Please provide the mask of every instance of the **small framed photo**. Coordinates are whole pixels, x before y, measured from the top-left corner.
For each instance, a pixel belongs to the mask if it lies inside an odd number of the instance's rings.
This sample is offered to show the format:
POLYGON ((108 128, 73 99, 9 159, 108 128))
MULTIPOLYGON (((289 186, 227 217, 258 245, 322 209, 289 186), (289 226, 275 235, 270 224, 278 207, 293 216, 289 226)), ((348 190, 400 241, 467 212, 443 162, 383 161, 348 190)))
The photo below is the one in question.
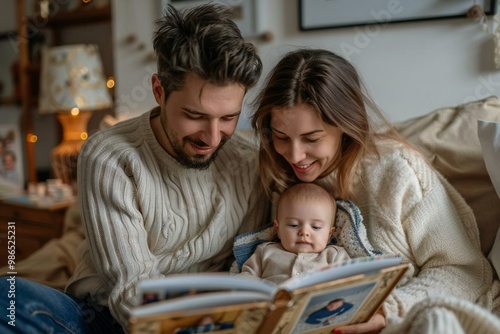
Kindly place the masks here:
POLYGON ((24 161, 23 148, 20 127, 21 109, 16 106, 2 106, 1 111, 3 120, 0 126, 0 198, 12 193, 16 193, 22 190, 24 186, 24 161))
POLYGON ((320 329, 333 326, 341 326, 349 323, 358 311, 359 308, 366 300, 374 290, 377 284, 375 280, 356 285, 341 288, 327 292, 321 291, 310 296, 301 314, 297 319, 291 332, 294 334, 323 332, 320 329))

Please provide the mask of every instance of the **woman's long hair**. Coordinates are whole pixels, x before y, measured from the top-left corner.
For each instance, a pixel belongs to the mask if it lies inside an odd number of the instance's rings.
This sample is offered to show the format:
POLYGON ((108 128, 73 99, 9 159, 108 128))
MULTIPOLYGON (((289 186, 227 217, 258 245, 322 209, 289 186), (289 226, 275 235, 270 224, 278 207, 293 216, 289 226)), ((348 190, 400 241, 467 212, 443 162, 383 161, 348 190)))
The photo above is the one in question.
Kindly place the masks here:
MULTIPOLYGON (((260 169, 262 181, 268 195, 275 191, 280 192, 299 181, 296 177, 290 165, 273 147, 271 127, 271 111, 276 108, 285 109, 303 103, 313 108, 325 123, 340 128, 343 133, 339 152, 335 152, 337 157, 330 169, 336 173, 336 191, 339 197, 349 198, 352 193, 352 181, 358 165, 364 155, 370 153, 378 154, 374 139, 382 135, 402 139, 365 92, 356 69, 346 60, 330 51, 318 49, 300 49, 286 54, 278 63, 268 76, 266 83, 254 102, 256 110, 252 118, 252 126, 260 137, 261 144, 260 157, 260 169)), ((288 122, 286 115, 282 121, 288 122)))

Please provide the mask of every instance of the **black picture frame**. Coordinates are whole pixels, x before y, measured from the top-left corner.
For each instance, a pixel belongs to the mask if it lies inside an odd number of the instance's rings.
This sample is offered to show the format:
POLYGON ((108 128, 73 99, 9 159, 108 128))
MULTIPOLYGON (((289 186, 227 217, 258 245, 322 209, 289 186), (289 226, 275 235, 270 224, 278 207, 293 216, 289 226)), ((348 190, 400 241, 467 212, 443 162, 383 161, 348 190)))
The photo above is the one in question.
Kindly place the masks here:
POLYGON ((299 30, 304 31, 370 25, 386 25, 390 23, 458 18, 467 18, 467 12, 475 3, 483 8, 486 15, 492 15, 496 13, 497 0, 456 0, 452 1, 442 0, 360 0, 299 0, 299 30))
POLYGON ((162 13, 169 3, 178 9, 182 9, 208 3, 215 3, 229 6, 234 12, 235 16, 233 20, 236 23, 244 38, 251 38, 255 36, 258 30, 257 25, 257 16, 259 9, 258 10, 257 0, 181 0, 161 0, 161 11, 162 13))

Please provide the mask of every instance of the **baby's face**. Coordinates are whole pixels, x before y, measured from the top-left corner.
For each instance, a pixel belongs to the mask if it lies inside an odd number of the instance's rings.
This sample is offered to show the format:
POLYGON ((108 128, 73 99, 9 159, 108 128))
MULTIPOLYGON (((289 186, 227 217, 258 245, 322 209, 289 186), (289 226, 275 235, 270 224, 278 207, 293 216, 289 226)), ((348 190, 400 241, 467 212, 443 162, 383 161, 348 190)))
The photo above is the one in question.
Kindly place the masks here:
POLYGON ((280 205, 277 215, 277 221, 275 221, 275 226, 282 244, 287 251, 295 253, 318 253, 325 249, 331 236, 334 217, 331 207, 323 202, 319 201, 302 201, 299 203, 289 200, 284 205, 280 205))

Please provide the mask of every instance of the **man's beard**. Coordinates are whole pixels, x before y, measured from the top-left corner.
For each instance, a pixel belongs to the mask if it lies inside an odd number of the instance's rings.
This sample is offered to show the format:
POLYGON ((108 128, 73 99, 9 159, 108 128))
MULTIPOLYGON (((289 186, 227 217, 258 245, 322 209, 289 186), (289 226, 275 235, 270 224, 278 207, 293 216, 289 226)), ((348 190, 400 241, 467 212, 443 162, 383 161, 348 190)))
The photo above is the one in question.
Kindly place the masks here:
POLYGON ((202 147, 206 146, 204 142, 194 140, 188 137, 184 137, 181 142, 175 139, 171 139, 176 137, 167 135, 167 136, 172 146, 173 151, 175 155, 174 157, 179 163, 188 168, 203 170, 208 168, 215 159, 219 151, 227 141, 230 138, 227 136, 223 136, 220 143, 214 152, 210 156, 200 155, 196 155, 192 157, 186 154, 184 150, 184 145, 188 143, 192 143, 198 146, 202 147))

